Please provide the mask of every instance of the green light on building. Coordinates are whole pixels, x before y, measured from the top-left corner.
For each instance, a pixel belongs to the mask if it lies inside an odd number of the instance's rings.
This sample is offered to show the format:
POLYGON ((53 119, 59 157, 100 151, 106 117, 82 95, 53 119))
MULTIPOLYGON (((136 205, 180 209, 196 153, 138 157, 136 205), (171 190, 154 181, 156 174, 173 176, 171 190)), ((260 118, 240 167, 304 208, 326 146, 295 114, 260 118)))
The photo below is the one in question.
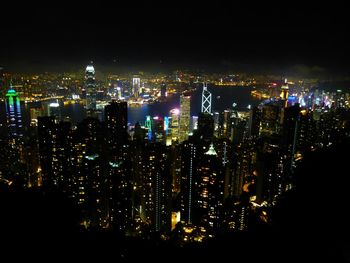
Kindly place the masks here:
POLYGON ((88 155, 84 157, 89 160, 94 160, 100 156, 98 154, 94 154, 92 155, 88 155))
POLYGON ((109 165, 114 168, 116 168, 120 167, 121 163, 113 162, 109 162, 109 165))
POLYGON ((14 106, 15 101, 16 102, 16 106, 20 107, 20 101, 18 95, 18 94, 14 89, 10 88, 7 92, 6 96, 8 99, 9 104, 10 106, 14 106))
POLYGON ((151 116, 146 116, 145 127, 149 130, 151 130, 152 125, 151 120, 151 116))

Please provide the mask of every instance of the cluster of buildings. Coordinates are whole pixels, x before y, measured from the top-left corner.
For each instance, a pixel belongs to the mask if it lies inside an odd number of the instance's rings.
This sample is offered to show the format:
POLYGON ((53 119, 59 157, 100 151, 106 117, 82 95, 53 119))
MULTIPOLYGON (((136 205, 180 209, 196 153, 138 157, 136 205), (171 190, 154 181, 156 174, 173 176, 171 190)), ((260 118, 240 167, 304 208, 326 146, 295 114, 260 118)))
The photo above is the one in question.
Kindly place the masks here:
MULTIPOLYGON (((25 121, 21 114, 21 103, 15 90, 10 87, 5 97, 5 122, 1 122, 1 152, 0 179, 7 184, 41 188, 45 191, 59 190, 68 196, 80 211, 80 223, 82 228, 88 230, 115 231, 130 236, 147 237, 158 235, 164 239, 172 239, 181 244, 188 242, 201 242, 222 232, 233 231, 242 231, 259 223, 268 223, 270 219, 270 210, 285 192, 295 187, 294 171, 307 152, 330 145, 350 136, 350 114, 348 97, 341 91, 331 98, 322 92, 304 95, 309 101, 292 100, 289 94, 290 90, 287 83, 275 88, 280 94, 263 101, 256 107, 242 111, 231 108, 221 112, 212 111, 212 94, 205 84, 202 88, 201 112, 196 116, 190 116, 191 96, 180 95, 180 109, 171 109, 169 117, 147 116, 145 123, 137 123, 129 130, 127 121, 128 103, 117 97, 100 110, 96 106, 97 91, 94 79, 94 68, 89 66, 85 73, 86 106, 89 116, 76 125, 53 116, 37 116, 37 125, 24 125, 25 121), (103 110, 103 118, 96 118, 95 112, 103 110)), ((140 79, 134 78, 133 83, 133 97, 138 97, 140 93, 140 79)), ((167 89, 162 86, 161 93, 164 97, 167 89)))

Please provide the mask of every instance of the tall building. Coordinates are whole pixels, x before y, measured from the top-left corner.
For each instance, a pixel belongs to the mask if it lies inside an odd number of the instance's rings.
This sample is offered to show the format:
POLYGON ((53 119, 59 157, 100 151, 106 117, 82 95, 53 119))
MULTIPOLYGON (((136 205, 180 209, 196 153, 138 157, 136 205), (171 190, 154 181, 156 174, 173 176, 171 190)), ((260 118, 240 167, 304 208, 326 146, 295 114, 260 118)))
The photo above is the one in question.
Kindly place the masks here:
POLYGON ((179 137, 179 141, 180 143, 186 140, 187 140, 190 130, 190 106, 191 98, 192 97, 188 96, 181 95, 180 100, 180 118, 179 137))
MULTIPOLYGON (((133 187, 133 182, 131 174, 131 165, 133 165, 132 161, 130 156, 125 156, 129 158, 120 158, 116 161, 108 161, 109 166, 108 169, 109 173, 107 178, 110 182, 108 192, 109 200, 108 204, 110 213, 110 217, 111 227, 115 230, 120 232, 124 234, 131 230, 132 222, 133 218, 133 187)), ((136 188, 139 184, 135 184, 136 188)), ((141 153, 136 153, 137 156, 141 153)))
POLYGON ((284 108, 283 120, 281 136, 282 136, 281 147, 284 153, 284 185, 290 185, 293 181, 291 177, 293 171, 295 167, 295 161, 294 163, 295 158, 297 143, 298 126, 300 122, 300 108, 298 102, 293 106, 284 108))
POLYGON ((132 95, 136 98, 140 97, 139 96, 141 85, 140 78, 136 77, 135 76, 132 80, 132 95))
POLYGON ((278 136, 274 135, 275 136, 267 136, 263 137, 257 146, 256 167, 257 179, 256 185, 257 197, 258 202, 266 201, 273 204, 284 191, 283 179, 284 175, 284 157, 279 145, 280 139, 278 136))
POLYGON ((232 181, 231 186, 231 195, 237 199, 242 195, 244 179, 252 175, 254 170, 256 157, 256 152, 254 146, 254 140, 246 139, 235 147, 234 154, 234 165, 232 181))
POLYGON ((255 106, 250 112, 249 127, 249 136, 255 137, 259 136, 260 125, 261 117, 262 114, 261 109, 255 106))
POLYGON ((215 137, 219 137, 220 129, 221 131, 220 122, 220 113, 216 111, 213 113, 214 125, 214 133, 215 137))
POLYGON ((197 169, 196 198, 196 219, 197 223, 201 224, 209 230, 217 230, 219 227, 222 220, 222 211, 224 199, 224 178, 223 173, 222 164, 214 148, 213 144, 211 144, 208 151, 204 154, 203 158, 199 162, 197 169))
POLYGON ((180 113, 179 109, 173 109, 170 111, 171 117, 171 137, 172 141, 178 141, 179 139, 179 117, 180 113))
POLYGON ((82 160, 83 160, 82 168, 80 176, 84 178, 79 190, 80 197, 84 196, 84 203, 80 204, 82 209, 83 222, 88 228, 103 229, 109 228, 110 221, 109 206, 109 189, 110 181, 106 170, 107 170, 106 162, 100 154, 95 153, 93 154, 86 154, 82 160))
POLYGON ((112 101, 109 105, 105 106, 105 122, 107 127, 108 133, 108 142, 110 146, 114 149, 120 148, 128 143, 127 124, 127 102, 122 102, 112 101))
POLYGON ((214 133, 214 120, 212 115, 208 113, 200 113, 198 117, 198 128, 195 133, 197 136, 198 134, 198 139, 200 139, 206 141, 212 141, 214 133))
POLYGON ((212 95, 208 90, 206 85, 204 84, 203 86, 202 95, 201 112, 204 113, 211 113, 212 99, 212 95))
POLYGON ((193 219, 193 211, 195 199, 195 193, 194 189, 196 176, 196 167, 198 159, 196 156, 197 152, 197 148, 196 144, 192 141, 186 141, 182 144, 181 155, 181 191, 180 189, 181 195, 181 220, 188 224, 191 224, 193 219))
POLYGON ((93 65, 91 64, 86 67, 85 74, 85 80, 86 100, 86 107, 88 111, 88 115, 90 110, 92 112, 97 109, 96 108, 97 90, 97 88, 95 78, 95 70, 93 65))
POLYGON ((161 117, 157 116, 155 116, 154 118, 153 116, 152 127, 152 141, 161 143, 165 143, 166 141, 166 136, 165 132, 164 121, 161 117))
POLYGON ((55 118, 46 116, 44 117, 38 117, 38 139, 40 163, 42 171, 43 183, 44 186, 50 188, 56 188, 66 192, 70 192, 69 186, 70 172, 69 165, 71 154, 71 149, 70 145, 71 141, 71 130, 70 123, 66 122, 56 123, 55 118))
POLYGON ((109 213, 110 178, 108 175, 109 161, 106 155, 106 134, 101 122, 94 118, 88 118, 79 123, 73 135, 73 145, 72 149, 74 152, 72 163, 73 177, 74 175, 75 198, 82 212, 81 223, 88 228, 108 228, 110 223, 109 213))
POLYGON ((175 199, 180 192, 181 188, 181 145, 179 144, 175 144, 177 145, 172 145, 169 150, 170 173, 171 174, 172 182, 172 193, 175 199))
POLYGON ((223 117, 221 131, 221 135, 224 139, 225 138, 231 139, 232 131, 232 111, 228 110, 224 110, 223 115, 222 113, 223 117))
POLYGON ((150 142, 152 139, 153 134, 152 130, 153 124, 152 125, 153 119, 150 117, 152 116, 147 115, 146 118, 145 123, 145 127, 147 130, 147 137, 150 142))
POLYGON ((267 135, 278 134, 280 130, 281 126, 281 114, 282 106, 277 102, 271 102, 263 105, 262 108, 259 134, 262 135, 267 135))
POLYGON ((234 117, 233 118, 231 127, 232 125, 231 139, 234 145, 238 145, 240 143, 246 138, 248 137, 249 129, 249 124, 248 119, 237 116, 234 117))
POLYGON ((23 130, 22 117, 20 101, 19 97, 16 91, 11 87, 7 92, 6 95, 5 99, 5 103, 7 122, 7 126, 8 136, 10 139, 14 139, 19 138, 23 136, 23 130))
POLYGON ((141 219, 150 226, 151 231, 155 232, 168 233, 171 229, 171 177, 169 171, 169 165, 166 147, 165 145, 157 143, 152 143, 146 147, 143 156, 143 170, 141 204, 141 219))

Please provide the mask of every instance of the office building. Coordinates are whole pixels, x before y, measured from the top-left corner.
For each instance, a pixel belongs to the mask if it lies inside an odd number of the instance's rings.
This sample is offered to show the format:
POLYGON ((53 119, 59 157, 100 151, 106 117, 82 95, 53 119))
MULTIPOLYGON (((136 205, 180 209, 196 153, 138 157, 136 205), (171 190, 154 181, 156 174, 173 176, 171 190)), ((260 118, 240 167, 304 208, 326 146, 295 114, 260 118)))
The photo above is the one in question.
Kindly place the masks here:
POLYGON ((91 64, 86 67, 85 74, 85 81, 86 101, 86 108, 88 112, 88 117, 89 115, 90 117, 89 112, 93 115, 92 111, 96 110, 97 91, 97 87, 95 79, 95 70, 94 66, 91 64))
POLYGON ((180 95, 180 116, 179 135, 179 141, 180 143, 188 139, 188 137, 190 130, 190 107, 191 97, 189 96, 180 95))
POLYGON ((7 127, 8 137, 11 139, 15 139, 19 138, 23 136, 23 132, 22 115, 20 100, 17 92, 11 87, 7 92, 5 98, 5 107, 6 111, 7 127))

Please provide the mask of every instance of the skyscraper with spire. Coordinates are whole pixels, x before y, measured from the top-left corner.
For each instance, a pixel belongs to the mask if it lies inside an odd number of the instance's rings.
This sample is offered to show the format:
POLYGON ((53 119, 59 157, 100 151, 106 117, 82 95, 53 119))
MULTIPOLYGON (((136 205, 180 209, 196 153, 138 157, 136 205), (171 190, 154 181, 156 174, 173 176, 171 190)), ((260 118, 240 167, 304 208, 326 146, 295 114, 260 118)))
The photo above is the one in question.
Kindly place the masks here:
POLYGON ((86 109, 89 111, 87 112, 96 110, 96 102, 97 92, 95 78, 95 71, 94 67, 91 62, 86 68, 85 73, 85 79, 86 99, 86 109))

